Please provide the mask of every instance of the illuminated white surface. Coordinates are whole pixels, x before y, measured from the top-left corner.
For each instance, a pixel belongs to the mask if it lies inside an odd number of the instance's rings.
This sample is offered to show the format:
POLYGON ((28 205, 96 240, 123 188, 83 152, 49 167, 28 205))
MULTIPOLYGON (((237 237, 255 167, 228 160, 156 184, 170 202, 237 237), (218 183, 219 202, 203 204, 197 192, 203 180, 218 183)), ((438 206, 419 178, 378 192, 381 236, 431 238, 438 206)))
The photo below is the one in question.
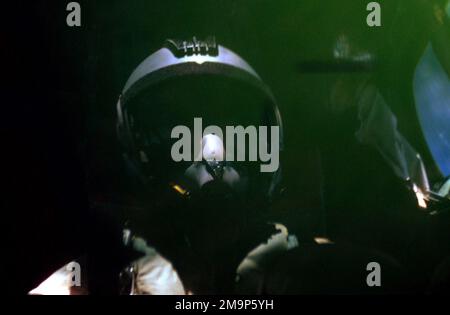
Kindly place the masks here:
POLYGON ((203 158, 207 161, 223 161, 224 159, 224 147, 222 139, 216 135, 212 134, 208 134, 203 137, 202 144, 202 150, 203 158))
POLYGON ((29 292, 30 295, 70 295, 70 288, 69 283, 71 272, 67 271, 65 266, 64 266, 58 270, 54 273, 37 287, 29 292))

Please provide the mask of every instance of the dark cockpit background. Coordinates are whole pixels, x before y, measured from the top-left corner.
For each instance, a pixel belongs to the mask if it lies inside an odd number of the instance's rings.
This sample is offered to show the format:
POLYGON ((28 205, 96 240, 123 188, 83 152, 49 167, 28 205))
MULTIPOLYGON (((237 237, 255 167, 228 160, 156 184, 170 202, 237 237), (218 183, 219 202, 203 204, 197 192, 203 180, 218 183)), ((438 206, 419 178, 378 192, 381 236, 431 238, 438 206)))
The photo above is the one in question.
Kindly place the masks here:
POLYGON ((58 267, 90 248, 103 247, 104 256, 120 264, 113 240, 121 237, 115 221, 122 209, 133 205, 127 183, 123 178, 119 149, 115 134, 115 102, 129 74, 141 60, 157 49, 167 38, 204 37, 212 34, 223 45, 239 53, 255 68, 277 97, 285 128, 285 150, 282 155, 285 192, 271 210, 271 218, 286 225, 302 242, 317 237, 327 237, 334 241, 359 247, 376 249, 395 257, 413 277, 410 289, 415 292, 426 292, 436 268, 449 254, 449 215, 430 216, 418 207, 414 195, 395 174, 376 149, 358 142, 355 137, 359 124, 355 98, 362 82, 369 81, 377 87, 397 119, 399 131, 422 156, 431 184, 443 181, 449 166, 438 165, 426 138, 418 114, 413 83, 417 66, 430 42, 448 76, 450 36, 445 42, 442 27, 436 24, 433 4, 443 5, 445 1, 398 0, 378 1, 382 6, 382 26, 371 28, 366 23, 368 0, 286 1, 234 1, 79 1, 82 8, 82 28, 68 28, 65 23, 66 13, 64 2, 35 1, 28 4, 18 2, 3 22, 14 32, 7 33, 3 59, 8 66, 8 85, 3 101, 4 107, 2 164, 5 170, 2 206, 8 247, 1 249, 9 258, 6 262, 13 292, 26 293, 58 267), (109 208, 108 214, 97 214, 95 208, 109 208), (349 63, 349 57, 361 57, 363 62, 349 63))

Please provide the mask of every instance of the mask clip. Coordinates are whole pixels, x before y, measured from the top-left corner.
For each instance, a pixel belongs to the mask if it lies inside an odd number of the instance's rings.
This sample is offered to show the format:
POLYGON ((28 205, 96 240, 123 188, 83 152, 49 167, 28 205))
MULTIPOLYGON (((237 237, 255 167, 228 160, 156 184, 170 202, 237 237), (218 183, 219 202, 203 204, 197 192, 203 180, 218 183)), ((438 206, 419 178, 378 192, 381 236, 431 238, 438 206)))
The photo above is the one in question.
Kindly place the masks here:
POLYGON ((210 36, 203 40, 199 40, 194 36, 192 39, 188 40, 170 39, 166 40, 165 47, 171 50, 174 55, 178 57, 183 57, 195 55, 201 55, 218 56, 218 47, 215 40, 215 36, 210 36))

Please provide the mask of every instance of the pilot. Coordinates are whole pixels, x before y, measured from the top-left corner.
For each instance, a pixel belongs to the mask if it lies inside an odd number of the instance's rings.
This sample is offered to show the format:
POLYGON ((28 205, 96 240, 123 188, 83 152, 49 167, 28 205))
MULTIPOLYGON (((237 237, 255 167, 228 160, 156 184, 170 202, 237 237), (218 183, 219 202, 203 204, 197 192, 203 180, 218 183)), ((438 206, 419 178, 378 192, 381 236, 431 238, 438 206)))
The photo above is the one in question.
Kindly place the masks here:
MULTIPOLYGON (((261 172, 261 165, 268 161, 252 157, 252 152, 270 152, 279 155, 283 148, 282 121, 274 95, 251 66, 233 51, 216 43, 213 37, 198 41, 196 37, 186 40, 167 40, 163 47, 149 56, 132 72, 117 102, 117 133, 123 152, 123 160, 139 207, 131 207, 126 213, 123 236, 124 246, 137 253, 136 257, 120 274, 119 287, 122 294, 228 294, 236 292, 239 278, 238 271, 243 273, 258 264, 260 253, 283 251, 296 245, 295 238, 282 226, 270 221, 269 212, 270 203, 281 194, 281 166, 270 172, 261 172), (194 122, 199 118, 205 126, 215 126, 201 131, 185 149, 192 152, 178 152, 183 156, 192 156, 191 160, 173 157, 176 127, 183 126, 195 133, 194 122), (243 126, 244 135, 223 133, 230 126, 243 126), (255 137, 251 130, 260 130, 260 127, 267 127, 265 136, 255 137)), ((66 280, 72 273, 63 267, 53 278, 66 280)), ((45 284, 31 293, 44 294, 45 284)))
MULTIPOLYGON (((188 40, 168 40, 162 48, 145 59, 133 72, 125 85, 117 105, 119 138, 124 149, 124 158, 132 177, 137 179, 136 190, 146 210, 141 213, 129 215, 130 232, 143 238, 163 256, 172 263, 180 278, 186 292, 197 294, 230 293, 234 291, 237 267, 249 251, 269 238, 275 231, 274 226, 267 224, 268 204, 280 193, 281 167, 273 172, 261 172, 260 161, 250 158, 251 147, 250 134, 245 135, 247 142, 240 148, 238 136, 233 140, 235 157, 230 155, 228 143, 232 141, 219 132, 230 126, 259 127, 278 127, 278 136, 275 144, 265 141, 274 137, 259 137, 258 149, 265 145, 270 150, 283 150, 282 124, 276 101, 271 91, 249 64, 234 52, 218 44, 211 38, 202 41, 195 38, 188 40), (172 131, 178 126, 186 126, 195 134, 193 122, 198 118, 202 119, 203 125, 219 127, 209 133, 207 127, 199 139, 194 137, 191 156, 196 159, 175 161, 172 155, 174 141, 172 131)), ((131 266, 132 272, 127 273, 135 280, 137 266, 131 266)), ((141 288, 136 291, 147 291, 141 288)))

